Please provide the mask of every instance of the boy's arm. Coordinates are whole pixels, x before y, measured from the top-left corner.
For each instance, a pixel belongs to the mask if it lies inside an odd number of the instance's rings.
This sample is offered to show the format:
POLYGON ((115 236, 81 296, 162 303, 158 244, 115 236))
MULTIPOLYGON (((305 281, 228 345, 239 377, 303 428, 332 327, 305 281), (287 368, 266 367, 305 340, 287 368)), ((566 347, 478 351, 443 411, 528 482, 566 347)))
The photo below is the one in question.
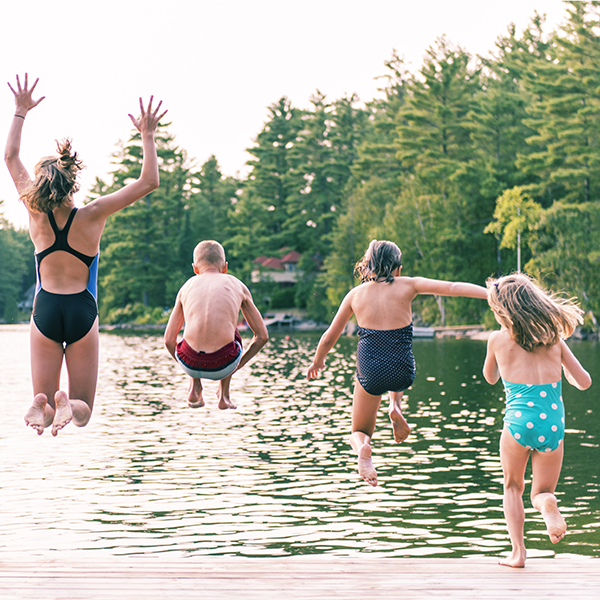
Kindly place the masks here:
POLYGON ((441 280, 437 280, 421 277, 413 277, 412 282, 416 294, 429 294, 443 296, 456 296, 487 299, 487 290, 485 287, 470 283, 464 282, 453 282, 441 280))
POLYGON ((268 341, 268 330, 260 313, 253 301, 250 291, 246 287, 245 296, 240 307, 245 320, 254 335, 250 344, 243 354, 236 371, 240 369, 252 359, 268 341))
POLYGON ((329 327, 322 336, 320 340, 312 363, 307 372, 307 379, 312 379, 318 377, 320 371, 324 370, 325 364, 325 358, 328 353, 336 343, 353 313, 351 302, 351 297, 352 291, 343 300, 334 318, 329 327))
POLYGON ((177 342, 177 337, 185 321, 183 309, 183 306, 180 299, 181 291, 177 295, 176 301, 165 330, 164 337, 164 342, 165 346, 173 358, 175 358, 175 354, 177 342))
POLYGON ((499 380, 500 376, 495 350, 497 332, 492 332, 488 340, 486 357, 483 368, 483 375, 487 382, 493 385, 499 380))
POLYGON ((587 371, 582 366, 564 340, 561 340, 562 364, 566 379, 572 385, 580 390, 584 390, 590 387, 592 382, 591 377, 587 371))

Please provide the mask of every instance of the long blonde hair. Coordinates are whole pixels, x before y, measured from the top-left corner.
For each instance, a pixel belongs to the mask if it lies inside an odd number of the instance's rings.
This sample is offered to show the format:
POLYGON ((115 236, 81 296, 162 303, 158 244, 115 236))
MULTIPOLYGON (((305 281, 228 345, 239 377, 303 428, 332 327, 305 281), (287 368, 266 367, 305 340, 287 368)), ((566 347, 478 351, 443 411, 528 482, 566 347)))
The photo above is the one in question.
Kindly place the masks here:
POLYGON ((33 212, 46 213, 61 205, 64 201, 72 198, 73 194, 79 190, 79 184, 77 180, 78 173, 83 167, 82 161, 78 158, 77 153, 72 151, 70 140, 66 139, 57 143, 58 156, 54 156, 42 158, 35 167, 35 178, 21 195, 21 199, 33 212))
POLYGON ((511 337, 516 343, 527 351, 531 351, 540 346, 551 346, 571 336, 576 326, 583 322, 583 311, 575 302, 576 298, 562 298, 543 288, 527 275, 519 273, 501 277, 497 279, 491 278, 487 280, 488 294, 488 303, 501 324, 508 329, 511 337))

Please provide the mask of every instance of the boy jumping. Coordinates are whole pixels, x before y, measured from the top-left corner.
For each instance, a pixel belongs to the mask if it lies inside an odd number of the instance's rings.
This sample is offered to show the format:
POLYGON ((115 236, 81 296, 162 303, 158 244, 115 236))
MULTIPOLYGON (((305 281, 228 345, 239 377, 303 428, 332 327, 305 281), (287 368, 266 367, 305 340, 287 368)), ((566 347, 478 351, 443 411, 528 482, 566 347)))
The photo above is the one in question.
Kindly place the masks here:
POLYGON ((218 408, 223 409, 235 409, 236 405, 230 400, 230 383, 232 375, 258 353, 268 340, 268 331, 247 287, 236 277, 227 274, 227 264, 223 247, 216 241, 204 240, 197 245, 193 254, 193 268, 196 275, 188 280, 180 289, 164 335, 165 346, 181 367, 191 377, 188 404, 192 409, 204 406, 201 378, 220 380, 218 408), (237 330, 237 324, 240 309, 254 336, 248 348, 244 351, 241 338, 237 330), (182 340, 177 344, 177 335, 186 323, 182 340))

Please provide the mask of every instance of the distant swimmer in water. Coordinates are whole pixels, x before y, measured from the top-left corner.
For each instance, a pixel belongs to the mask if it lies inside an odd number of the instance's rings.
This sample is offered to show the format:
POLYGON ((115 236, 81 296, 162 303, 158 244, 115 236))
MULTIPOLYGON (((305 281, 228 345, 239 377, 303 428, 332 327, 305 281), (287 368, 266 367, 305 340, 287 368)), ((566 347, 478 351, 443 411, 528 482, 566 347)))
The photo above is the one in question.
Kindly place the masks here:
POLYGON ((190 377, 188 404, 192 409, 204 406, 201 379, 219 380, 219 409, 236 409, 230 397, 230 384, 233 373, 241 368, 256 355, 268 340, 268 331, 261 315, 254 303, 250 291, 239 279, 227 273, 227 263, 223 247, 217 241, 205 240, 196 245, 193 255, 193 267, 195 275, 184 284, 179 291, 164 334, 165 345, 168 351, 190 377), (237 326, 240 310, 254 336, 245 352, 237 326), (185 322, 185 327, 182 340, 177 343, 177 337, 185 322))
POLYGON ((401 277, 401 251, 394 242, 372 240, 363 258, 355 266, 355 275, 360 278, 361 284, 351 290, 343 300, 330 326, 321 338, 312 364, 307 373, 308 380, 316 378, 325 367, 325 357, 337 341, 353 313, 358 323, 357 374, 353 397, 351 446, 357 454, 359 475, 372 486, 377 485, 377 475, 371 459, 372 451, 370 444, 382 395, 389 392, 390 398, 388 413, 392 424, 395 442, 404 442, 411 430, 402 413, 401 403, 404 391, 412 384, 415 376, 415 363, 412 350, 413 327, 411 303, 418 294, 432 294, 444 296, 462 296, 485 299, 487 295, 486 288, 470 283, 442 281, 419 277, 401 277))
POLYGON ((15 97, 15 111, 9 131, 5 152, 5 161, 20 197, 28 211, 30 236, 34 245, 37 279, 30 331, 31 368, 34 398, 32 405, 25 415, 25 423, 41 435, 46 427, 52 426, 54 436, 71 421, 81 428, 89 422, 95 398, 98 370, 98 351, 99 345, 97 299, 97 279, 100 239, 108 217, 148 194, 160 185, 154 134, 159 121, 167 111, 160 113, 161 103, 153 110, 151 97, 146 109, 140 100, 140 117, 128 116, 140 133, 143 147, 143 164, 139 178, 115 192, 76 208, 73 197, 79 188, 77 177, 83 165, 67 139, 58 144, 58 155, 42 158, 35 167, 32 179, 20 159, 21 134, 28 113, 42 101, 43 97, 34 100, 32 96, 38 81, 29 87, 26 73, 22 85, 18 75, 15 88, 9 86, 15 97), (59 389, 63 359, 68 373, 68 392, 59 389))
POLYGON ((560 474, 564 451, 565 413, 561 387, 562 370, 570 384, 582 390, 591 387, 591 377, 579 362, 565 342, 583 318, 583 312, 572 300, 559 298, 541 288, 530 278, 522 273, 488 280, 489 295, 488 302, 501 328, 489 337, 483 375, 490 384, 495 384, 501 377, 505 389, 506 405, 503 430, 500 440, 500 455, 504 478, 503 507, 512 546, 511 555, 500 560, 500 564, 512 567, 523 567, 526 559, 524 536, 525 511, 522 497, 525 486, 525 471, 530 455, 532 460, 531 502, 542 515, 552 544, 559 542, 566 534, 566 524, 558 508, 557 500, 554 494, 560 474))

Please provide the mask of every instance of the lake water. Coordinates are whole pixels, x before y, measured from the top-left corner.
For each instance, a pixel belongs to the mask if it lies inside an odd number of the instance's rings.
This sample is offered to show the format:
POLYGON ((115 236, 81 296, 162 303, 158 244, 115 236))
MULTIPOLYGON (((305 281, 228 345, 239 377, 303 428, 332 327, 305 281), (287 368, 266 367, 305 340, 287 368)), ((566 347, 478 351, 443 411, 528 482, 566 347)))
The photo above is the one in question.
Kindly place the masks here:
MULTIPOLYGON (((238 411, 218 411, 214 398, 216 383, 206 382, 206 409, 187 409, 187 379, 166 353, 160 336, 101 333, 101 366, 95 410, 88 428, 69 427, 55 439, 47 431, 41 438, 24 426, 23 416, 31 400, 27 326, 0 326, 1 390, 3 417, 0 421, 0 504, 0 552, 48 556, 87 552, 126 555, 167 553, 171 556, 223 555, 262 556, 320 553, 347 557, 365 553, 399 557, 497 555, 510 549, 502 512, 502 476, 498 453, 503 407, 502 386, 489 386, 480 375, 486 343, 472 340, 416 340, 417 378, 409 391, 405 414, 414 431, 404 444, 395 444, 383 405, 372 447, 381 485, 373 489, 359 479, 348 443, 357 338, 342 338, 330 356, 324 377, 309 383, 304 377, 320 335, 310 334, 275 335, 251 365, 233 377, 232 396, 238 403, 238 411)), ((563 384, 567 417, 566 456, 557 495, 570 530, 557 547, 549 543, 543 522, 527 500, 526 541, 530 556, 552 556, 556 553, 600 556, 600 409, 598 402, 600 344, 593 342, 572 342, 572 348, 597 382, 585 393, 563 384)))

